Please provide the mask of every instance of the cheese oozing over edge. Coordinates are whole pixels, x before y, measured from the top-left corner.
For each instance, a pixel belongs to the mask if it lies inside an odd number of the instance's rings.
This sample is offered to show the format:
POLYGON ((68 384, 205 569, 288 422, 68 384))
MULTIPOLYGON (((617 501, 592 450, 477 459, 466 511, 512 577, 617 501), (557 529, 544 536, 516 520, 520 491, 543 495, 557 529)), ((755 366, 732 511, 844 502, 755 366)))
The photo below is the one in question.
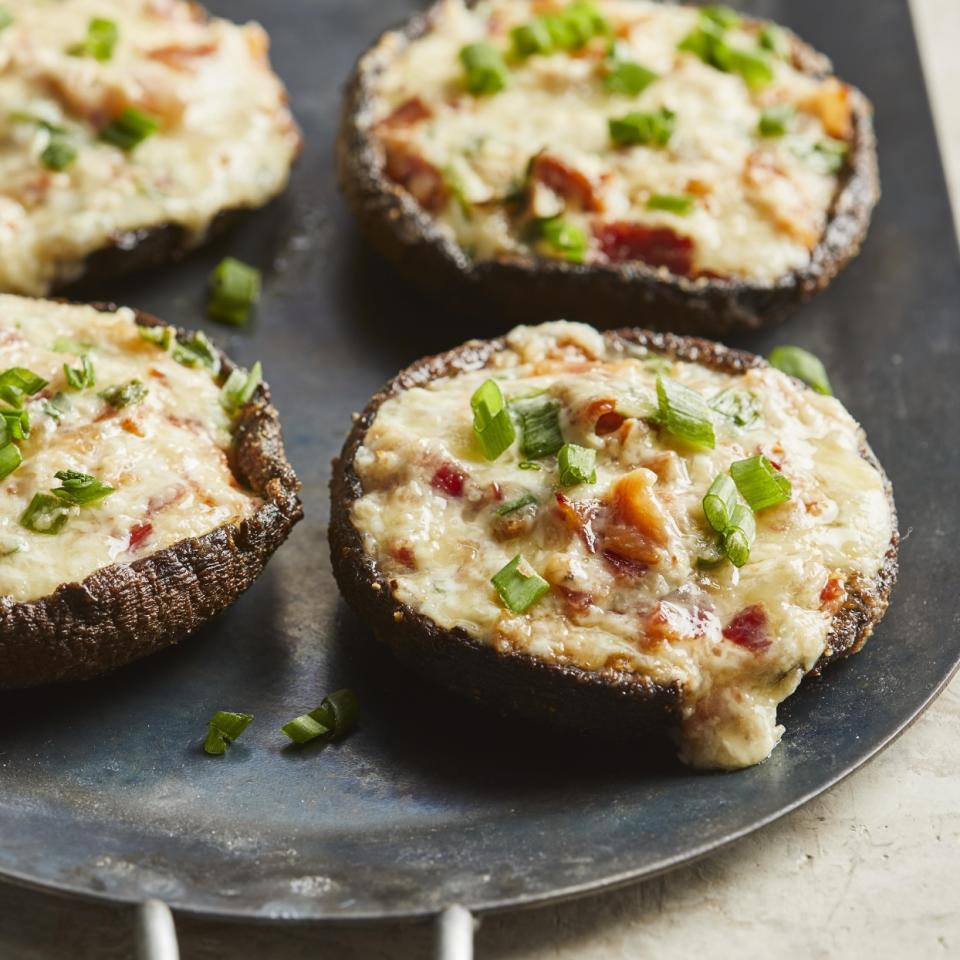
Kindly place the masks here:
POLYGON ((735 277, 766 283, 809 264, 812 250, 822 238, 839 184, 839 157, 854 137, 849 88, 834 78, 818 79, 801 72, 791 62, 760 48, 758 24, 747 22, 722 34, 729 47, 766 61, 773 75, 768 84, 752 89, 739 73, 719 70, 678 46, 701 22, 697 8, 634 0, 600 0, 594 5, 610 25, 611 34, 595 37, 581 49, 511 58, 511 30, 546 12, 563 13, 565 3, 528 0, 483 0, 470 8, 461 0, 443 0, 425 35, 410 42, 395 33, 386 35, 374 56, 386 54, 387 66, 375 80, 371 123, 384 148, 386 171, 434 215, 442 230, 472 258, 563 257, 597 263, 641 261, 679 275, 735 277), (504 90, 474 97, 466 91, 459 50, 478 41, 491 44, 503 53, 509 74, 504 90), (663 109, 674 112, 674 128, 666 147, 612 143, 607 121, 635 112, 654 113, 663 109), (653 72, 657 77, 637 95, 609 91, 605 80, 618 61, 629 61, 653 72), (764 109, 792 112, 784 136, 763 136, 758 128, 764 109), (556 217, 580 233, 587 245, 551 240, 543 225, 556 217), (656 195, 687 197, 691 208, 685 214, 648 206, 656 195), (616 42, 616 62, 610 55, 611 38, 616 42))
POLYGON ((288 109, 286 92, 267 61, 268 37, 257 23, 240 26, 206 15, 198 5, 180 0, 3 0, 11 21, 0 38, 0 290, 38 295, 79 275, 84 258, 126 233, 169 223, 184 228, 189 243, 201 243, 216 215, 224 209, 258 207, 285 188, 300 135, 288 109), (102 130, 128 107, 155 117, 160 129, 127 152, 98 138, 102 130), (110 58, 103 61, 76 53, 94 19, 113 22, 118 35, 110 58), (47 147, 66 144, 77 157, 63 170, 49 169, 43 160, 47 147))
POLYGON ((364 493, 352 506, 352 520, 398 599, 446 629, 457 627, 495 647, 610 675, 638 674, 682 689, 681 758, 698 767, 737 768, 763 761, 782 737, 775 710, 825 652, 832 621, 852 584, 869 592, 889 547, 895 523, 881 474, 861 456, 863 431, 836 399, 816 394, 773 368, 754 368, 735 376, 689 362, 671 362, 577 324, 561 322, 515 329, 487 367, 408 389, 382 403, 354 460, 364 493), (554 456, 543 459, 540 470, 523 469, 519 441, 493 462, 484 459, 474 437, 470 396, 489 377, 495 378, 508 401, 538 393, 557 402, 564 440, 596 451, 596 481, 561 490, 554 456), (728 562, 703 570, 696 563, 715 537, 705 519, 701 500, 717 474, 726 473, 733 462, 760 453, 767 455, 793 483, 790 501, 756 513, 757 535, 747 563, 739 569, 728 562), (756 419, 744 426, 717 414, 715 449, 692 449, 651 423, 657 373, 664 373, 709 399, 732 388, 756 410, 756 419), (550 584, 550 591, 523 615, 510 612, 490 581, 517 553, 550 584), (501 516, 496 511, 528 492, 537 502, 501 516))
POLYGON ((26 368, 50 383, 26 403, 31 429, 29 438, 18 442, 23 457, 21 467, 0 482, 0 597, 26 602, 52 593, 60 583, 78 582, 104 566, 141 559, 187 538, 200 536, 225 523, 238 522, 254 513, 262 501, 238 484, 228 461, 232 425, 220 402, 220 388, 206 368, 183 366, 168 352, 142 338, 130 308, 106 314, 92 308, 0 295, 0 373, 14 367, 26 368), (113 487, 115 492, 93 505, 72 508, 66 523, 56 535, 32 532, 19 522, 35 494, 61 486, 55 472, 75 469, 113 487), (64 364, 78 369, 82 359, 61 342, 61 353, 51 349, 60 337, 88 347, 96 385, 76 391, 66 383, 64 364), (142 401, 116 410, 99 395, 103 389, 139 380, 149 390, 142 401), (49 404, 60 393, 53 416, 49 404))

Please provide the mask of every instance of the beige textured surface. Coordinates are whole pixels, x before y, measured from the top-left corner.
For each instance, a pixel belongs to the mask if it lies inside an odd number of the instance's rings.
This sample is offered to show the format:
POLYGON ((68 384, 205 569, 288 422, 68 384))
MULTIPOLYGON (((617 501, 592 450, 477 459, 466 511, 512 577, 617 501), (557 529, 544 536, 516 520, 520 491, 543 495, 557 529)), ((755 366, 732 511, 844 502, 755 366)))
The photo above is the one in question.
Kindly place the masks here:
MULTIPOLYGON (((654 957, 658 960, 725 960, 730 957, 806 960, 865 957, 874 960, 960 956, 960 677, 918 723, 868 767, 792 815, 696 865, 625 890, 551 908, 487 919, 478 935, 478 960, 620 960, 654 957)), ((180 922, 184 960, 315 960, 334 955, 340 960, 402 960, 431 956, 429 931, 422 928, 352 930, 254 929, 180 922)), ((0 885, 0 957, 4 960, 105 960, 131 956, 127 917, 122 911, 89 906, 0 885)), ((960 218, 960 55, 960 0, 913 0, 956 210, 960 218)))

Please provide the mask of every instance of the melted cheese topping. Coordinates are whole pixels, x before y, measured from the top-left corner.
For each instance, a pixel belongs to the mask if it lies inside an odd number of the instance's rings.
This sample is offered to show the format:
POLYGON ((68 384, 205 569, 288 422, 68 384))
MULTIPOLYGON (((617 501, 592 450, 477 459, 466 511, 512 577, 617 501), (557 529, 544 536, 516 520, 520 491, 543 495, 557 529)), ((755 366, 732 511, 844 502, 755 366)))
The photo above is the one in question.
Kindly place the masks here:
POLYGON ((682 759, 699 767, 737 768, 762 761, 781 738, 775 709, 824 653, 833 616, 844 599, 844 583, 876 576, 892 537, 894 521, 881 476, 860 454, 863 432, 836 399, 815 394, 773 368, 757 368, 735 376, 685 362, 667 363, 580 325, 561 322, 514 330, 490 367, 408 389, 382 404, 354 461, 365 493, 353 506, 352 519, 399 599, 446 628, 458 627, 503 651, 513 650, 603 673, 641 674, 662 683, 678 683, 683 690, 682 759), (491 375, 509 400, 542 391, 558 402, 564 439, 597 451, 596 481, 559 492, 554 457, 542 461, 542 470, 522 469, 518 443, 492 463, 483 459, 473 436, 470 396, 491 375), (697 560, 714 537, 704 518, 701 500, 714 478, 736 461, 760 452, 769 456, 792 482, 793 499, 757 514, 757 537, 746 565, 698 569, 697 560), (655 379, 666 363, 666 373, 709 399, 730 388, 753 398, 759 416, 745 428, 717 415, 715 449, 693 451, 641 417, 655 406, 655 379), (522 616, 507 610, 489 580, 518 553, 552 586, 550 592, 522 616), (528 491, 538 503, 501 517, 495 511, 528 491))
POLYGON ((768 282, 809 264, 811 251, 821 239, 839 182, 820 149, 830 135, 849 142, 853 134, 848 88, 832 78, 821 82, 759 48, 756 24, 729 31, 724 37, 731 46, 766 59, 773 71, 772 83, 753 91, 739 74, 716 69, 677 46, 698 24, 697 8, 630 0, 600 0, 596 5, 611 25, 618 44, 618 56, 654 71, 659 77, 637 96, 608 92, 603 81, 609 68, 609 37, 599 37, 574 54, 563 52, 510 60, 508 87, 489 96, 467 95, 458 53, 465 45, 483 40, 509 52, 511 28, 564 4, 537 0, 483 0, 469 10, 462 0, 444 0, 426 35, 408 44, 399 34, 387 34, 375 56, 387 54, 390 63, 377 79, 373 121, 385 147, 387 171, 435 214, 444 231, 475 259, 563 255, 535 237, 537 219, 559 215, 587 235, 587 262, 642 260, 680 274, 733 276, 768 282), (656 112, 663 107, 675 113, 675 128, 666 148, 647 146, 620 147, 612 143, 607 120, 633 112, 656 112), (785 137, 762 137, 757 129, 763 109, 780 105, 797 109, 785 137), (687 216, 647 207, 655 194, 690 196, 694 207, 687 216))
POLYGON ((61 583, 78 582, 105 565, 132 561, 253 514, 261 501, 237 484, 229 464, 230 423, 221 406, 218 385, 205 369, 182 366, 162 349, 143 340, 129 308, 106 314, 87 307, 0 296, 0 371, 23 366, 49 381, 49 385, 26 404, 31 424, 30 438, 21 442, 22 466, 0 482, 0 597, 26 602, 49 594, 61 583), (19 522, 34 495, 61 485, 54 473, 69 469, 90 475, 114 488, 113 494, 92 506, 72 508, 66 525, 55 535, 33 533, 19 522), (92 389, 70 390, 63 366, 79 367, 79 357, 50 349, 63 336, 89 347, 97 384, 92 389), (150 391, 142 402, 115 410, 98 395, 100 390, 138 378, 150 391), (46 401, 62 391, 68 404, 58 421, 46 413, 46 401))
POLYGON ((128 232, 168 223, 183 226, 191 242, 201 242, 213 218, 224 209, 260 206, 285 187, 300 138, 286 104, 286 94, 267 61, 268 38, 257 24, 238 26, 220 19, 205 20, 198 6, 181 0, 3 0, 12 22, 0 35, 0 289, 37 295, 78 276, 84 258, 128 232), (150 114, 160 121, 160 130, 128 153, 98 139, 99 132, 128 106, 150 114), (115 22, 119 36, 111 58, 104 62, 67 52, 85 39, 93 17, 115 22), (51 141, 66 141, 77 150, 76 160, 62 173, 46 169, 40 156, 51 141))

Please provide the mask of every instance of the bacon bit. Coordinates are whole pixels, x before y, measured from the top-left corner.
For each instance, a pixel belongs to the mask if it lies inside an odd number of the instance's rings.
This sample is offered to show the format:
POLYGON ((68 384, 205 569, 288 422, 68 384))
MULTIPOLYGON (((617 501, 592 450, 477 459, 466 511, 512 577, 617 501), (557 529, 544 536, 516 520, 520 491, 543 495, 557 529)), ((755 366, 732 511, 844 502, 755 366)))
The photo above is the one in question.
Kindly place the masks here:
POLYGON ((130 418, 125 418, 121 423, 121 428, 125 431, 139 437, 144 437, 145 435, 137 422, 130 418))
POLYGON ((703 198, 712 194, 713 190, 712 186, 705 181, 695 178, 687 181, 684 191, 688 194, 703 198))
POLYGON ((575 590, 555 584, 555 588, 561 595, 572 610, 578 613, 586 612, 594 602, 594 598, 591 593, 583 591, 575 590))
POLYGON ((667 546, 668 536, 668 520, 652 488, 655 481, 648 470, 634 470, 619 478, 613 486, 611 498, 615 513, 616 520, 633 528, 649 540, 661 547, 667 546))
POLYGON ((707 614, 698 608, 691 610, 666 601, 660 600, 644 619, 644 633, 647 640, 658 642, 680 642, 704 636, 707 614))
POLYGON ((595 553, 597 549, 598 539, 592 525, 600 508, 600 501, 593 499, 570 501, 564 494, 557 492, 555 497, 561 517, 570 528, 581 536, 588 552, 595 553))
POLYGON ((189 46, 174 43, 153 49, 146 53, 147 58, 160 62, 176 70, 184 70, 191 69, 195 66, 193 62, 196 58, 206 57, 214 53, 218 48, 216 42, 207 41, 189 46))
POLYGON ((463 493, 466 474, 452 464, 444 463, 437 469, 432 478, 431 483, 432 487, 452 497, 460 497, 463 493))
POLYGON ((405 544, 395 544, 389 549, 390 556, 396 561, 408 569, 413 570, 417 570, 417 565, 415 555, 411 547, 405 544))
POLYGON ((166 418, 172 425, 178 428, 188 430, 194 433, 200 433, 203 428, 203 424, 199 419, 190 417, 182 417, 176 414, 167 413, 166 418))
POLYGON ((756 604, 747 607, 737 613, 722 631, 724 638, 755 653, 760 653, 771 647, 772 641, 767 632, 768 620, 765 609, 762 605, 756 604))
POLYGON ((149 537, 153 530, 153 525, 147 521, 133 526, 130 530, 129 537, 128 550, 133 551, 139 549, 149 537))
POLYGON ((147 515, 152 516, 161 511, 183 500, 187 493, 187 488, 182 484, 177 484, 169 487, 157 494, 155 494, 149 499, 147 507, 147 515))
POLYGON ((386 144, 386 156, 385 173, 393 180, 408 191, 426 211, 435 212, 444 206, 449 196, 441 171, 415 151, 410 145, 399 142, 386 144))
POLYGON ((564 199, 575 203, 584 210, 592 212, 600 212, 605 208, 592 180, 582 172, 558 158, 545 153, 539 153, 532 161, 530 173, 531 178, 539 181, 564 199))
POLYGON ((418 96, 414 96, 403 102, 379 122, 378 126, 395 128, 400 127, 408 127, 427 119, 433 116, 433 110, 418 96))
POLYGON ((802 102, 801 108, 813 114, 819 118, 827 134, 837 139, 848 141, 852 138, 854 132, 850 88, 835 77, 831 77, 821 83, 816 90, 802 102))
POLYGON ((596 422, 595 427, 595 433, 599 436, 603 436, 618 431, 625 421, 625 417, 621 414, 614 411, 611 411, 600 416, 596 422))
POLYGON ((641 224, 624 221, 614 221, 598 225, 594 232, 602 252, 609 262, 615 263, 638 261, 654 266, 667 268, 674 275, 689 276, 693 271, 694 240, 677 233, 669 227, 648 227, 641 224))
POLYGON ((605 549, 602 554, 603 558, 617 575, 632 577, 642 577, 650 567, 641 561, 626 557, 614 551, 605 549))
POLYGON ((836 577, 829 577, 826 582, 820 594, 821 608, 825 608, 833 610, 838 608, 842 602, 846 599, 846 590, 841 580, 836 577))
POLYGON ((152 366, 148 368, 148 375, 153 378, 166 382, 168 379, 167 375, 162 371, 152 366))

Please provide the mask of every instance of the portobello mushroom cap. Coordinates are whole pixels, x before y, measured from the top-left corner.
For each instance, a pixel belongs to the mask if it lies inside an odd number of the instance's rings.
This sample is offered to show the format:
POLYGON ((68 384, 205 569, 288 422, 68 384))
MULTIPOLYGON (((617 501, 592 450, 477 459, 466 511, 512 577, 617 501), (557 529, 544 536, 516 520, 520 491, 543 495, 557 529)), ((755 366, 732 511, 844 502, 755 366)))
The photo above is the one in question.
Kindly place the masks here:
MULTIPOLYGON (((381 36, 358 60, 346 86, 336 150, 339 185, 366 239, 380 254, 425 291, 472 314, 493 333, 518 323, 534 323, 564 316, 605 328, 642 323, 654 329, 718 337, 775 322, 822 290, 860 252, 880 190, 872 105, 859 90, 849 88, 854 135, 824 231, 805 266, 770 282, 709 276, 687 277, 642 262, 586 263, 532 256, 474 260, 438 226, 433 216, 405 189, 386 175, 384 152, 373 123, 378 80, 402 47, 428 34, 444 2, 439 0, 428 9, 381 36)), ((831 61, 785 28, 780 28, 789 46, 789 60, 799 70, 817 79, 832 75, 831 61)), ((744 23, 762 23, 745 17, 744 23)))
MULTIPOLYGON (((285 454, 279 414, 270 401, 269 387, 262 382, 232 424, 231 470, 238 481, 263 501, 249 517, 217 526, 201 536, 186 538, 131 563, 117 563, 99 568, 80 582, 61 584, 52 594, 24 603, 0 596, 0 689, 19 689, 53 682, 79 680, 102 674, 179 642, 232 603, 250 587, 303 514, 298 495, 300 484, 285 454)), ((139 326, 168 326, 154 316, 135 310, 139 326)), ((221 352, 220 382, 225 380, 236 366, 221 352)), ((117 310, 113 304, 92 304, 104 313, 117 310)), ((175 336, 182 342, 189 338, 189 332, 178 329, 175 336)))
MULTIPOLYGON (((608 669, 597 673, 572 664, 557 664, 514 649, 503 653, 460 628, 446 629, 410 606, 396 599, 388 576, 364 548, 363 538, 351 518, 352 507, 365 493, 353 461, 383 403, 403 392, 437 379, 486 368, 497 353, 508 348, 504 337, 485 341, 474 340, 448 352, 419 360, 390 380, 357 417, 340 455, 333 464, 329 537, 333 573, 345 600, 400 660, 431 681, 502 714, 519 715, 530 721, 615 740, 643 740, 650 745, 678 728, 684 696, 678 683, 661 684, 639 673, 608 669)), ((853 573, 844 584, 846 597, 833 618, 825 649, 807 676, 819 676, 826 665, 859 652, 886 610, 896 577, 899 539, 891 484, 866 441, 859 450, 864 460, 880 474, 891 513, 893 534, 876 574, 870 580, 853 573)), ((635 329, 605 332, 604 340, 642 347, 670 359, 696 363, 721 373, 738 374, 752 367, 768 367, 764 358, 707 340, 635 329)))

